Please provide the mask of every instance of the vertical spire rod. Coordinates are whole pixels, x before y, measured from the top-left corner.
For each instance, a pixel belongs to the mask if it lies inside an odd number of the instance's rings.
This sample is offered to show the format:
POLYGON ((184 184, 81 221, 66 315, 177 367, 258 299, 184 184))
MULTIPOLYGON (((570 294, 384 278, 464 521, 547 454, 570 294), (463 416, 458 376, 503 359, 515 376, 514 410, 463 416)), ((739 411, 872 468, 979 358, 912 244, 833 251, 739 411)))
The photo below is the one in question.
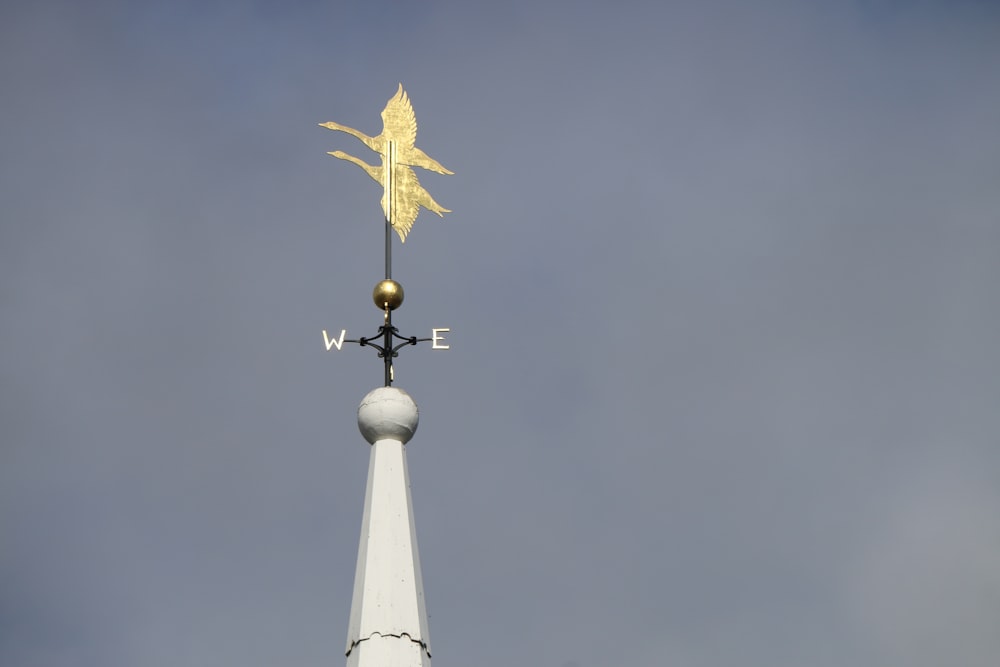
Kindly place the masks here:
MULTIPOLYGON (((385 251, 385 280, 391 279, 392 220, 394 209, 395 190, 394 185, 396 150, 395 142, 390 140, 386 142, 387 155, 385 161, 385 191, 384 195, 386 200, 385 251)), ((383 331, 384 339, 384 387, 390 387, 393 379, 392 362, 392 328, 390 307, 386 303, 385 310, 383 331)))
POLYGON ((382 328, 384 353, 383 351, 384 363, 384 387, 390 387, 394 378, 393 377, 392 359, 394 354, 392 347, 392 338, 394 330, 391 321, 391 311, 387 304, 384 313, 384 324, 382 328))
POLYGON ((386 218, 385 227, 385 279, 391 279, 391 224, 388 218, 386 218))

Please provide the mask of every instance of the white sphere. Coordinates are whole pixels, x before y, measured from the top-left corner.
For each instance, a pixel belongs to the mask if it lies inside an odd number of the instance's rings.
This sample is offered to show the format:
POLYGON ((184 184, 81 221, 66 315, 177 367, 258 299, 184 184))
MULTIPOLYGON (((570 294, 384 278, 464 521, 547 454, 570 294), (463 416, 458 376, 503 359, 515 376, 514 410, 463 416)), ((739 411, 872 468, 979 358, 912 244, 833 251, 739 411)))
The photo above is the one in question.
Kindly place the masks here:
POLYGON ((410 440, 417 428, 419 415, 417 406, 411 397, 403 390, 393 387, 380 387, 366 394, 358 408, 358 425, 363 436, 372 445, 378 440, 391 439, 404 444, 410 440))

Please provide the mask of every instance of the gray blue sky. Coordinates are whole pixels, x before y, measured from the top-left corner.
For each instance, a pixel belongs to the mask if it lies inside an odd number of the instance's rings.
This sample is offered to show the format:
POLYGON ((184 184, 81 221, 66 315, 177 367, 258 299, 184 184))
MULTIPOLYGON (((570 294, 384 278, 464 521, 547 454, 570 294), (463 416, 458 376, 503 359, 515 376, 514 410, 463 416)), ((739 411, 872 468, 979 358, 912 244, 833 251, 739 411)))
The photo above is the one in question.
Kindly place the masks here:
POLYGON ((395 258, 394 275, 407 291, 395 323, 413 336, 451 326, 451 350, 405 349, 396 382, 421 406, 421 425, 408 447, 435 665, 750 667, 993 667, 1000 653, 1000 7, 995 2, 508 2, 7 2, 0 12, 0 664, 11 667, 326 666, 342 661, 369 450, 354 422, 357 403, 382 377, 371 350, 324 351, 321 329, 372 334, 380 321, 369 295, 382 270, 379 188, 359 170, 325 153, 366 151, 355 139, 316 126, 330 119, 377 134, 380 109, 402 81, 418 113, 418 144, 456 175, 421 174, 422 183, 451 213, 441 220, 424 212, 395 258))

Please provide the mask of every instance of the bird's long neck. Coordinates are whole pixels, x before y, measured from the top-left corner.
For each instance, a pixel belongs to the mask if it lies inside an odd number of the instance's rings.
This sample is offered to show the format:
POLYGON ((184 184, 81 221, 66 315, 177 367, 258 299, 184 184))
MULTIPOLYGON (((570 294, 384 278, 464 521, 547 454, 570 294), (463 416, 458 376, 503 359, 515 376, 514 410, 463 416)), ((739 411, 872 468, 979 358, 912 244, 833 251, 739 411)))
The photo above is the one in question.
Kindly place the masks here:
POLYGON ((323 126, 333 130, 344 132, 353 136, 361 141, 370 148, 377 151, 376 143, 375 139, 353 128, 331 121, 323 124, 323 126))
POLYGON ((376 167, 368 164, 358 158, 340 151, 334 151, 329 154, 340 159, 348 161, 360 167, 374 180, 379 184, 383 184, 383 177, 381 172, 384 171, 383 167, 376 167))

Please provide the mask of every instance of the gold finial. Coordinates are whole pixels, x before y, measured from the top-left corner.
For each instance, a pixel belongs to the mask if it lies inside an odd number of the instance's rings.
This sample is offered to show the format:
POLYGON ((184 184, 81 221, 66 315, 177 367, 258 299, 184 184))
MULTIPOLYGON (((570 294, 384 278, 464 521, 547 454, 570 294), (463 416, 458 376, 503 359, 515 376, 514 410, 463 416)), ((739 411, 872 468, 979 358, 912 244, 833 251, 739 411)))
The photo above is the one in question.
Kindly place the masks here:
POLYGON ((371 137, 349 127, 333 122, 319 123, 322 127, 351 134, 381 156, 383 163, 379 166, 372 166, 357 158, 340 151, 330 151, 330 155, 356 164, 383 187, 384 193, 381 202, 387 220, 403 241, 412 227, 421 206, 443 218, 443 213, 451 211, 440 206, 420 184, 411 166, 419 167, 442 174, 454 174, 414 145, 417 127, 414 113, 407 94, 400 83, 397 93, 390 99, 382 112, 383 130, 381 134, 371 137))
POLYGON ((403 287, 396 281, 390 279, 386 279, 379 282, 375 287, 373 291, 373 300, 377 308, 389 311, 397 309, 402 304, 404 297, 403 287))

